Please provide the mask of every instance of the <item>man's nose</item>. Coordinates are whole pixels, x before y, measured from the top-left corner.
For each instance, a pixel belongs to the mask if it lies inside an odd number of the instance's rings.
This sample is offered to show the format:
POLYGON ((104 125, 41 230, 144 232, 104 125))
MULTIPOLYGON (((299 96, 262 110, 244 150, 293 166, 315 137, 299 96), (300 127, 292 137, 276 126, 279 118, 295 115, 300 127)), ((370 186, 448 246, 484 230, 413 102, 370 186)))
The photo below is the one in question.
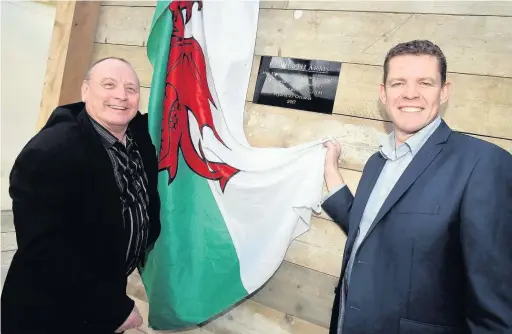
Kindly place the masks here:
POLYGON ((403 97, 409 99, 414 99, 418 97, 419 95, 418 89, 417 85, 413 84, 407 84, 405 88, 405 90, 403 94, 403 97))
POLYGON ((114 96, 119 99, 122 100, 126 100, 127 98, 127 94, 125 88, 121 86, 117 86, 114 92, 114 96))

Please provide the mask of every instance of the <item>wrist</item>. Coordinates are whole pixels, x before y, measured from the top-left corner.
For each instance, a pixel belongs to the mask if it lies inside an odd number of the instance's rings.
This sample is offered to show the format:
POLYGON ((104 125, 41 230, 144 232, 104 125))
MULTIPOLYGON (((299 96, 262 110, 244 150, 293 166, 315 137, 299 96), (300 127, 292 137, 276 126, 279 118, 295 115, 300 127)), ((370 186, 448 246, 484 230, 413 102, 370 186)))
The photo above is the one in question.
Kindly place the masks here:
POLYGON ((328 191, 332 191, 333 189, 337 188, 345 183, 341 174, 337 168, 333 170, 326 170, 324 178, 325 178, 325 181, 328 191))
POLYGON ((332 175, 339 174, 339 170, 337 165, 333 164, 330 164, 325 166, 324 171, 326 175, 332 175))

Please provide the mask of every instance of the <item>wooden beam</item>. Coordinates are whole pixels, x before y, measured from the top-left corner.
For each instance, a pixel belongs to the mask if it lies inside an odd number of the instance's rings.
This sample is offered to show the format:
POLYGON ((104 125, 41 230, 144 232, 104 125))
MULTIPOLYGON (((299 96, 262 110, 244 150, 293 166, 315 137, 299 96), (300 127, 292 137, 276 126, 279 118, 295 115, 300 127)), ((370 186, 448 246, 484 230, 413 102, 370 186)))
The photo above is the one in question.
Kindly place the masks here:
POLYGON ((91 62, 94 45, 94 36, 98 20, 100 5, 100 1, 58 1, 56 8, 56 13, 44 84, 37 125, 38 130, 42 128, 53 110, 60 105, 80 101, 80 85, 91 62))

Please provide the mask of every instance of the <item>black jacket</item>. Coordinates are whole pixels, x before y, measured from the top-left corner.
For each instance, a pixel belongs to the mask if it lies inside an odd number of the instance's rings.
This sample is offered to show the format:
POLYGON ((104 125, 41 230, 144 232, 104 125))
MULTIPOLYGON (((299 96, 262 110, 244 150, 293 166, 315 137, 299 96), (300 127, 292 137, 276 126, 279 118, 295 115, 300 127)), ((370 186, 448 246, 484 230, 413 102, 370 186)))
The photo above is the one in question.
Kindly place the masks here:
MULTIPOLYGON (((45 126, 23 149, 15 161, 10 177, 10 194, 13 200, 13 211, 18 247, 11 264, 2 293, 2 334, 39 333, 112 333, 125 321, 135 304, 126 294, 125 256, 127 236, 123 227, 120 194, 110 159, 84 108, 83 102, 58 107, 53 113, 45 126)), ((155 148, 152 144, 147 128, 147 115, 138 114, 129 125, 140 151, 148 178, 150 227, 148 248, 155 242, 160 232, 159 210, 160 204, 157 189, 157 161, 155 148)))

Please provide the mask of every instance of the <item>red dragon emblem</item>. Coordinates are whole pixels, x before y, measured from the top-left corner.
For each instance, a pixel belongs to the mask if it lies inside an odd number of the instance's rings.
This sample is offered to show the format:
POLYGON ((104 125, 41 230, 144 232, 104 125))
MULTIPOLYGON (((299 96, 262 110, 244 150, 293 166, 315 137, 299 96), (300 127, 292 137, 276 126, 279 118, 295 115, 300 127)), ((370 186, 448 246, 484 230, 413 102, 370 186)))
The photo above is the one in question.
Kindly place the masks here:
POLYGON ((209 127, 220 142, 225 145, 215 129, 212 113, 210 107, 210 102, 215 106, 214 101, 208 86, 206 64, 204 55, 200 45, 194 37, 184 38, 185 25, 191 20, 193 3, 198 2, 198 9, 202 11, 202 1, 174 1, 168 6, 173 16, 173 27, 169 57, 168 60, 162 124, 162 137, 158 170, 167 169, 169 174, 169 185, 176 177, 178 166, 178 155, 181 148, 184 159, 191 170, 202 177, 212 180, 218 180, 223 192, 231 177, 236 174, 238 170, 226 164, 208 161, 203 153, 201 141, 198 141, 199 152, 194 148, 189 127, 189 111, 193 114, 198 123, 201 136, 203 136, 203 127, 209 127), (186 10, 186 18, 183 14, 184 9, 186 10))

